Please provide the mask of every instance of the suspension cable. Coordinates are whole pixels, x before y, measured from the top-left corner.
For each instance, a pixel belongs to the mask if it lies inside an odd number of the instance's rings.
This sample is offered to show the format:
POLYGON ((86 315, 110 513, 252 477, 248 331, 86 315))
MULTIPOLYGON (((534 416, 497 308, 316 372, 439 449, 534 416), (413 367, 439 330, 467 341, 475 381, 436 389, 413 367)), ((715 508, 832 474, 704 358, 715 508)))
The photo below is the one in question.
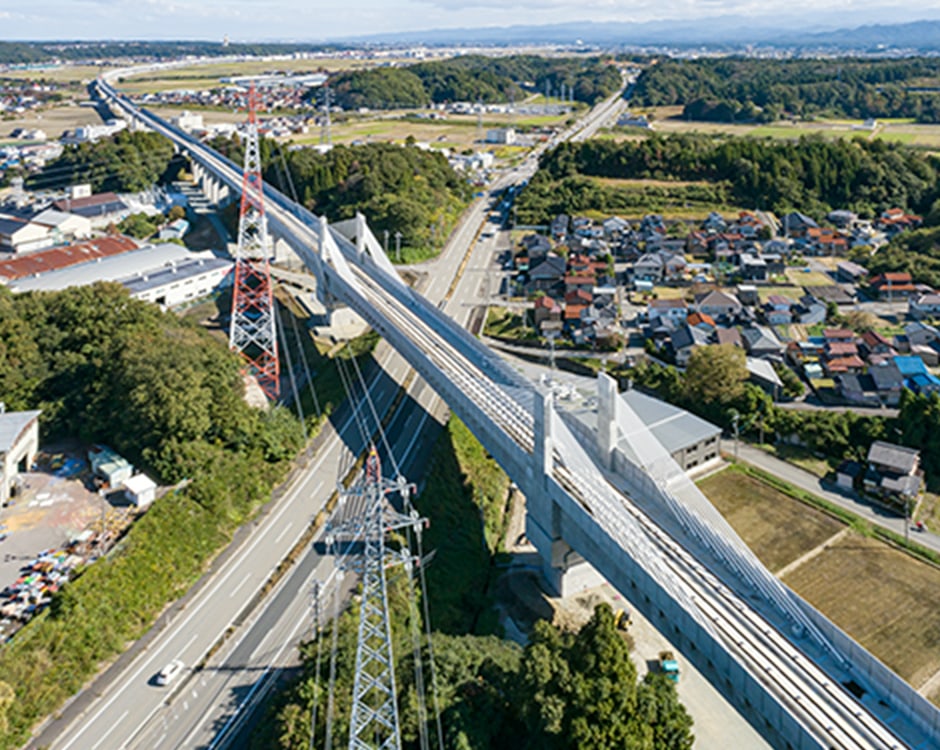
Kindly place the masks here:
POLYGON ((437 733, 439 750, 444 750, 444 739, 441 715, 441 710, 433 645, 426 578, 421 534, 415 534, 417 542, 417 553, 419 564, 420 595, 422 600, 429 661, 431 677, 432 699, 437 733))
POLYGON ((322 639, 323 635, 320 622, 320 602, 321 586, 318 580, 315 585, 315 599, 314 616, 315 620, 314 624, 316 643, 316 654, 314 674, 314 698, 312 702, 311 715, 311 724, 309 746, 309 750, 314 750, 315 746, 317 710, 320 699, 320 679, 322 648, 322 639))
POLYGON ((332 750, 332 734, 335 705, 335 693, 336 665, 338 646, 339 612, 339 597, 338 592, 340 587, 337 583, 333 591, 333 617, 328 696, 327 706, 325 738, 325 750, 332 750))
MULTIPOLYGON (((421 750, 430 750, 428 735, 428 720, 421 651, 421 630, 418 622, 421 616, 416 601, 416 595, 413 576, 409 571, 405 573, 408 579, 409 595, 409 611, 410 629, 414 659, 414 671, 417 705, 419 736, 421 750)), ((422 561, 419 557, 417 563, 420 567, 422 561)))
POLYGON ((273 305, 277 322, 277 329, 287 365, 290 383, 296 408, 300 419, 305 446, 309 438, 306 425, 305 417, 299 396, 293 366, 292 359, 283 329, 283 319, 276 299, 273 305))
POLYGON ((303 341, 300 335, 297 320, 297 316, 291 314, 290 318, 297 346, 301 354, 300 359, 304 369, 304 373, 311 393, 318 420, 322 417, 322 413, 312 374, 303 341))
POLYGON ((401 476, 400 468, 387 438, 387 435, 370 394, 357 360, 353 358, 353 363, 364 394, 364 398, 371 411, 381 441, 391 461, 396 477, 401 476))

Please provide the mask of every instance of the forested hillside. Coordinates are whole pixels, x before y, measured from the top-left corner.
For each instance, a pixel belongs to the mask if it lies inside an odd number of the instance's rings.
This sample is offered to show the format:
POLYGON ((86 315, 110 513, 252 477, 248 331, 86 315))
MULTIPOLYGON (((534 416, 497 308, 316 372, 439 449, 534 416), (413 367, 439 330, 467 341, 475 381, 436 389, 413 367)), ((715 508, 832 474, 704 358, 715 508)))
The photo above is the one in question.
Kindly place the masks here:
POLYGON ((12 294, 0 286, 0 392, 9 409, 41 409, 41 439, 77 438, 85 444, 100 442, 111 446, 163 484, 190 479, 187 489, 165 495, 139 520, 107 558, 91 566, 58 593, 50 606, 26 625, 0 653, 0 695, 13 697, 0 702, 0 748, 22 746, 35 722, 54 711, 130 641, 139 637, 168 602, 182 594, 199 576, 207 559, 230 538, 232 531, 270 497, 270 491, 302 444, 302 428, 288 410, 277 408, 262 413, 244 403, 240 359, 206 332, 148 303, 131 299, 120 284, 100 284, 53 293, 12 294))
POLYGON ((649 190, 668 190, 669 181, 690 181, 697 184, 675 187, 695 202, 703 194, 716 201, 743 207, 767 209, 781 213, 795 209, 820 218, 834 208, 849 208, 868 218, 893 205, 917 213, 926 213, 940 193, 937 182, 940 160, 916 150, 878 140, 826 140, 816 137, 805 137, 793 142, 693 135, 653 136, 648 139, 618 143, 602 139, 562 144, 542 157, 542 169, 521 194, 516 208, 521 223, 542 223, 556 213, 611 208, 610 188, 585 180, 585 176, 658 180, 660 185, 649 190))
POLYGON ((730 57, 726 58, 687 60, 664 59, 646 69, 639 78, 633 94, 633 102, 639 106, 680 105, 684 107, 683 116, 689 119, 729 122, 757 121, 770 122, 783 117, 913 118, 920 122, 940 122, 940 94, 936 93, 939 82, 936 60, 928 58, 911 58, 896 60, 876 60, 852 58, 776 60, 730 57), (916 90, 923 87, 932 88, 930 92, 916 90))
POLYGON ((500 58, 469 55, 445 60, 422 63, 400 68, 379 68, 341 73, 330 80, 336 99, 336 103, 347 109, 367 108, 380 109, 423 107, 431 103, 460 101, 505 102, 511 99, 521 100, 527 91, 543 92, 547 84, 556 95, 563 82, 577 101, 591 104, 610 95, 620 87, 621 78, 616 68, 600 59, 547 58, 534 56, 516 56, 500 58))
POLYGON ((174 179, 183 162, 174 160, 174 151, 172 143, 162 135, 151 132, 131 132, 124 130, 109 138, 67 147, 60 157, 47 164, 43 170, 27 180, 27 187, 31 189, 55 189, 82 182, 90 183, 94 191, 135 192, 146 190, 161 179, 174 179), (171 164, 175 164, 175 169, 171 170, 171 164))
MULTIPOLYGON (((427 256, 442 245, 469 198, 470 189, 465 180, 452 169, 443 155, 433 151, 382 143, 353 146, 338 145, 324 155, 311 149, 287 151, 264 139, 261 144, 264 179, 289 196, 295 195, 309 209, 326 216, 332 221, 350 218, 359 210, 368 218, 371 228, 380 239, 386 229, 393 238, 396 232, 402 233, 402 246, 411 260, 427 256)), ((242 160, 241 144, 236 140, 216 140, 212 145, 238 163, 242 160)))

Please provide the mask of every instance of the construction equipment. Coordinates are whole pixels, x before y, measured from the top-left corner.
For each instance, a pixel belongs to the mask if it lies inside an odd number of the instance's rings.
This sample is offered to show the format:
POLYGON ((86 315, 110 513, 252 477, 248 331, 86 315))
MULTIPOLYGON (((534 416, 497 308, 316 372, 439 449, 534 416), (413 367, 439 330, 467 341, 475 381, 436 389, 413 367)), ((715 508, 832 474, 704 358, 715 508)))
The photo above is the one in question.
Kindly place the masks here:
POLYGON ((665 650, 659 653, 659 668, 661 673, 674 683, 678 683, 680 675, 679 665, 672 651, 665 650))

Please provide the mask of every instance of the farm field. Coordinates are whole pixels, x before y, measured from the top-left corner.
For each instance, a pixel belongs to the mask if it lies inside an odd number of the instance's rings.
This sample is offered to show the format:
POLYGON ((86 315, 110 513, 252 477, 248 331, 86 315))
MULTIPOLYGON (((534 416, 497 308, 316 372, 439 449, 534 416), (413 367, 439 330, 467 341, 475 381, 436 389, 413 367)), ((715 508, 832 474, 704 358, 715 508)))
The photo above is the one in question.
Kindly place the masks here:
POLYGON ((921 686, 940 670, 940 572, 935 568, 881 542, 852 533, 831 544, 811 561, 786 575, 783 580, 916 688, 921 686))
MULTIPOLYGON (((217 87, 221 77, 249 75, 276 72, 304 72, 337 71, 359 68, 373 67, 377 62, 367 59, 331 58, 316 58, 312 59, 287 59, 243 61, 224 63, 210 63, 130 77, 120 82, 118 87, 123 91, 132 94, 137 94, 189 88, 203 89, 217 87)), ((382 63, 395 61, 383 59, 382 63)))
MULTIPOLYGON (((652 115, 654 130, 662 134, 694 132, 706 134, 722 134, 763 138, 794 139, 804 135, 818 134, 828 138, 875 137, 890 141, 928 148, 940 148, 940 125, 915 123, 908 119, 878 120, 875 129, 863 128, 861 120, 818 120, 809 122, 791 121, 782 121, 770 124, 743 123, 739 124, 681 120, 682 108, 677 106, 648 108, 641 110, 652 115)), ((635 130, 624 130, 622 134, 618 133, 617 138, 636 138, 635 130)))
POLYGON ((833 537, 845 528, 844 524, 814 509, 810 509, 757 479, 730 468, 699 481, 699 487, 720 512, 767 567, 775 573, 833 537))
POLYGON ((102 121, 94 108, 67 105, 29 113, 15 119, 5 120, 0 120, 0 138, 6 138, 15 128, 42 129, 50 140, 59 138, 65 130, 71 130, 80 125, 101 124, 102 121))
POLYGON ((699 481, 700 488, 758 556, 776 574, 785 568, 782 580, 918 690, 928 684, 929 699, 940 705, 940 686, 933 678, 940 673, 940 570, 881 541, 873 539, 835 519, 792 498, 757 479, 730 468, 699 481))

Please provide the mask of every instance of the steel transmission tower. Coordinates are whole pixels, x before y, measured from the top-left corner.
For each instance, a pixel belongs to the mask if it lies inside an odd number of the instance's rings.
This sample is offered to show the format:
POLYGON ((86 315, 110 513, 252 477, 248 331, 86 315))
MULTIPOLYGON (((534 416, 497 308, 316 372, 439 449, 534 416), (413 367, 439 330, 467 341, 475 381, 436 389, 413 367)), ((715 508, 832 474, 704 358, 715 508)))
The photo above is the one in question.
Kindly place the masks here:
POLYGON ((403 477, 393 480, 383 479, 377 451, 372 447, 365 462, 364 481, 343 493, 345 519, 332 528, 330 537, 361 542, 362 589, 349 738, 349 750, 401 750, 400 724, 397 705, 386 573, 386 569, 396 565, 404 565, 409 576, 414 562, 408 549, 396 551, 386 546, 386 533, 409 528, 420 534, 425 521, 413 510, 407 513, 397 512, 388 502, 387 495, 399 492, 406 512, 410 508, 409 499, 414 489, 403 477))
POLYGON ((279 395, 279 364, 274 302, 269 265, 269 240, 264 206, 258 131, 256 115, 256 93, 252 82, 248 95, 248 123, 244 140, 245 151, 234 284, 230 333, 230 348, 241 353, 246 362, 248 371, 255 377, 269 400, 276 401, 279 395))

